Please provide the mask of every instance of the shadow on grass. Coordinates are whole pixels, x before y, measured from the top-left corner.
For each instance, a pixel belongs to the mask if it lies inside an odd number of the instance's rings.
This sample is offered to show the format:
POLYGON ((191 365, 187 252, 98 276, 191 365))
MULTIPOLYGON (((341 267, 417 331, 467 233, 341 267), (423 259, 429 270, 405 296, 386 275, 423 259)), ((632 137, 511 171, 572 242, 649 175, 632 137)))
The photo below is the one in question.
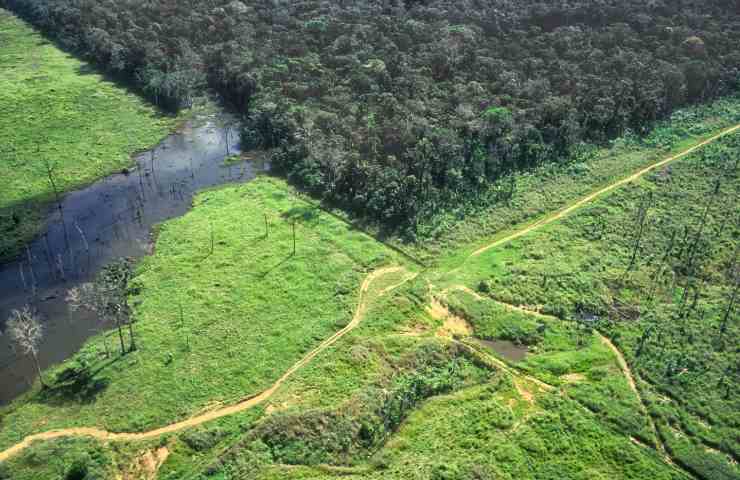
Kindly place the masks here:
POLYGON ((295 254, 292 253, 274 265, 264 272, 258 275, 258 278, 263 279, 289 261, 295 257, 295 254))
POLYGON ((97 398, 97 396, 106 390, 110 384, 110 378, 95 378, 99 373, 123 358, 121 355, 108 360, 99 366, 94 370, 79 372, 75 372, 70 369, 63 371, 57 376, 57 380, 55 384, 41 390, 34 396, 33 400, 39 403, 55 406, 60 406, 72 403, 84 404, 91 403, 97 398))
POLYGON ((97 69, 93 66, 87 63, 83 63, 76 69, 76 73, 80 75, 84 75, 101 74, 101 71, 97 69))
POLYGON ((322 209, 314 206, 306 205, 304 206, 297 206, 292 208, 281 214, 281 217, 286 220, 295 222, 296 221, 310 222, 318 217, 322 209))

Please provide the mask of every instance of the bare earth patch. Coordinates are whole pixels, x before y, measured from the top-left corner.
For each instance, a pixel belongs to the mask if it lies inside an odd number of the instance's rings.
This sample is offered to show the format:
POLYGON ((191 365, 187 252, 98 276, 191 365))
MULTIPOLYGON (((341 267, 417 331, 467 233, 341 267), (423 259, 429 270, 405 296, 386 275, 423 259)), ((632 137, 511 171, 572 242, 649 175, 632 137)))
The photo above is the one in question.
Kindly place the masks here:
POLYGON ((531 391, 526 388, 525 383, 518 379, 514 375, 512 378, 515 387, 519 395, 526 401, 530 404, 534 404, 535 396, 531 391))
POLYGON ((133 464, 123 475, 123 480, 155 480, 159 469, 169 456, 170 452, 166 445, 155 449, 147 450, 137 457, 133 464))
POLYGON ((451 313, 447 307, 433 297, 430 304, 427 308, 427 312, 435 319, 444 321, 443 325, 437 330, 436 335, 442 338, 452 338, 458 336, 470 336, 473 332, 473 328, 466 320, 451 313))

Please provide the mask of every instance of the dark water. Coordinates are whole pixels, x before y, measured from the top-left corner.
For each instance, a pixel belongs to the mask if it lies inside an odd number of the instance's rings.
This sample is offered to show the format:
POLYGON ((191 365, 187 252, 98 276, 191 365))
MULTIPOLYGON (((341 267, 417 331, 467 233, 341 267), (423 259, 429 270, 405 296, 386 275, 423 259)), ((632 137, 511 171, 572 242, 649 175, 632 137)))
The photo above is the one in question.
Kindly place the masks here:
POLYGON ((525 346, 521 346, 507 340, 486 340, 478 339, 478 342, 482 345, 492 350, 505 359, 515 362, 523 360, 528 353, 528 348, 525 346))
MULTIPOLYGON (((65 195, 61 211, 56 206, 50 209, 46 232, 29 245, 28 254, 17 261, 0 266, 0 325, 5 322, 12 310, 30 302, 41 314, 45 325, 45 338, 39 355, 43 367, 61 361, 76 352, 86 339, 97 332, 101 325, 93 315, 80 312, 71 313, 64 300, 67 290, 94 277, 103 265, 122 257, 141 257, 149 252, 151 227, 167 219, 184 214, 191 206, 193 194, 200 189, 229 182, 243 182, 253 178, 260 167, 258 162, 244 162, 226 167, 223 162, 227 154, 239 153, 239 141, 235 121, 224 115, 195 118, 151 150, 136 156, 137 168, 126 174, 115 174, 81 190, 65 195)), ((28 379, 34 377, 31 360, 15 354, 7 334, 0 337, 0 403, 6 403, 29 388, 28 379)))

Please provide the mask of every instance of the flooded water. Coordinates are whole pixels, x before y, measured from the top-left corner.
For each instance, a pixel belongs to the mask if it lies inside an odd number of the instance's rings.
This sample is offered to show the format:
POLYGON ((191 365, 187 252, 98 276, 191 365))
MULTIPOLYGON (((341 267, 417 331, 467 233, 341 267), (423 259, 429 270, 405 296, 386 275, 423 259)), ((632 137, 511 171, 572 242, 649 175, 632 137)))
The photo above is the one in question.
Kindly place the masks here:
POLYGON ((528 347, 519 345, 507 340, 486 340, 478 339, 477 341, 482 345, 492 350, 505 359, 514 362, 523 361, 528 353, 528 347))
MULTIPOLYGON (((0 266, 0 326, 12 311, 28 302, 39 310, 45 322, 45 338, 39 355, 43 367, 64 360, 78 350, 82 343, 100 328, 99 320, 90 314, 70 312, 64 300, 67 290, 94 277, 101 267, 118 258, 144 256, 150 249, 150 232, 153 225, 185 213, 191 206, 193 194, 200 189, 229 182, 243 182, 252 179, 262 166, 252 161, 225 166, 224 158, 240 152, 236 123, 228 116, 222 114, 195 118, 151 150, 136 156, 137 167, 129 173, 112 175, 86 188, 68 194, 63 198, 61 210, 55 205, 50 209, 46 232, 29 245, 28 252, 17 261, 0 266)), ((31 360, 15 353, 6 334, 0 337, 0 403, 5 403, 26 390, 33 371, 31 360)))

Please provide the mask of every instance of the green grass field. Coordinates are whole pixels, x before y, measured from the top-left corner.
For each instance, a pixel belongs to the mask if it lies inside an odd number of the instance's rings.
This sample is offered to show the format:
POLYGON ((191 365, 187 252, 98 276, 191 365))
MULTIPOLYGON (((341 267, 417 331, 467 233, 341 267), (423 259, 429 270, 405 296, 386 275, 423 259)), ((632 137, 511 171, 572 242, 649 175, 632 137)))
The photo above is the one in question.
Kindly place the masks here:
POLYGON ((163 116, 144 100, 100 76, 88 65, 61 51, 22 21, 0 8, 0 104, 2 111, 0 118, 0 177, 2 181, 0 192, 0 260, 11 257, 38 232, 45 217, 44 207, 56 199, 47 174, 47 164, 54 168, 53 178, 60 193, 83 186, 131 165, 131 153, 155 144, 175 127, 177 119, 163 116))
POLYGON ((677 461, 702 478, 740 478, 735 460, 740 453, 737 435, 736 413, 740 408, 737 396, 730 393, 738 389, 736 370, 738 354, 730 339, 739 337, 737 316, 731 301, 737 280, 737 207, 740 196, 740 137, 736 134, 619 190, 565 219, 470 260, 458 271, 465 285, 485 291, 491 298, 511 304, 535 306, 584 328, 597 327, 614 339, 639 377, 646 405, 656 421, 661 440, 677 461))
MULTIPOLYGON (((138 350, 109 362, 102 359, 101 338, 92 339, 78 355, 99 358, 99 370, 90 383, 99 386, 84 397, 61 388, 44 391, 34 390, 5 408, 1 414, 0 444, 6 447, 31 432, 72 425, 96 425, 112 431, 136 431, 153 428, 191 415, 203 409, 234 401, 263 390, 313 347, 349 322, 357 301, 357 288, 370 268, 397 261, 395 254, 362 233, 297 198, 283 182, 264 177, 245 185, 204 192, 197 197, 195 208, 185 216, 165 223, 159 230, 156 253, 141 263, 132 287, 139 293, 132 298, 138 350), (293 256, 292 222, 296 223, 296 252, 293 256), (265 237, 265 215, 269 224, 269 236, 265 237)), ((51 379, 74 358, 46 374, 51 379)))

